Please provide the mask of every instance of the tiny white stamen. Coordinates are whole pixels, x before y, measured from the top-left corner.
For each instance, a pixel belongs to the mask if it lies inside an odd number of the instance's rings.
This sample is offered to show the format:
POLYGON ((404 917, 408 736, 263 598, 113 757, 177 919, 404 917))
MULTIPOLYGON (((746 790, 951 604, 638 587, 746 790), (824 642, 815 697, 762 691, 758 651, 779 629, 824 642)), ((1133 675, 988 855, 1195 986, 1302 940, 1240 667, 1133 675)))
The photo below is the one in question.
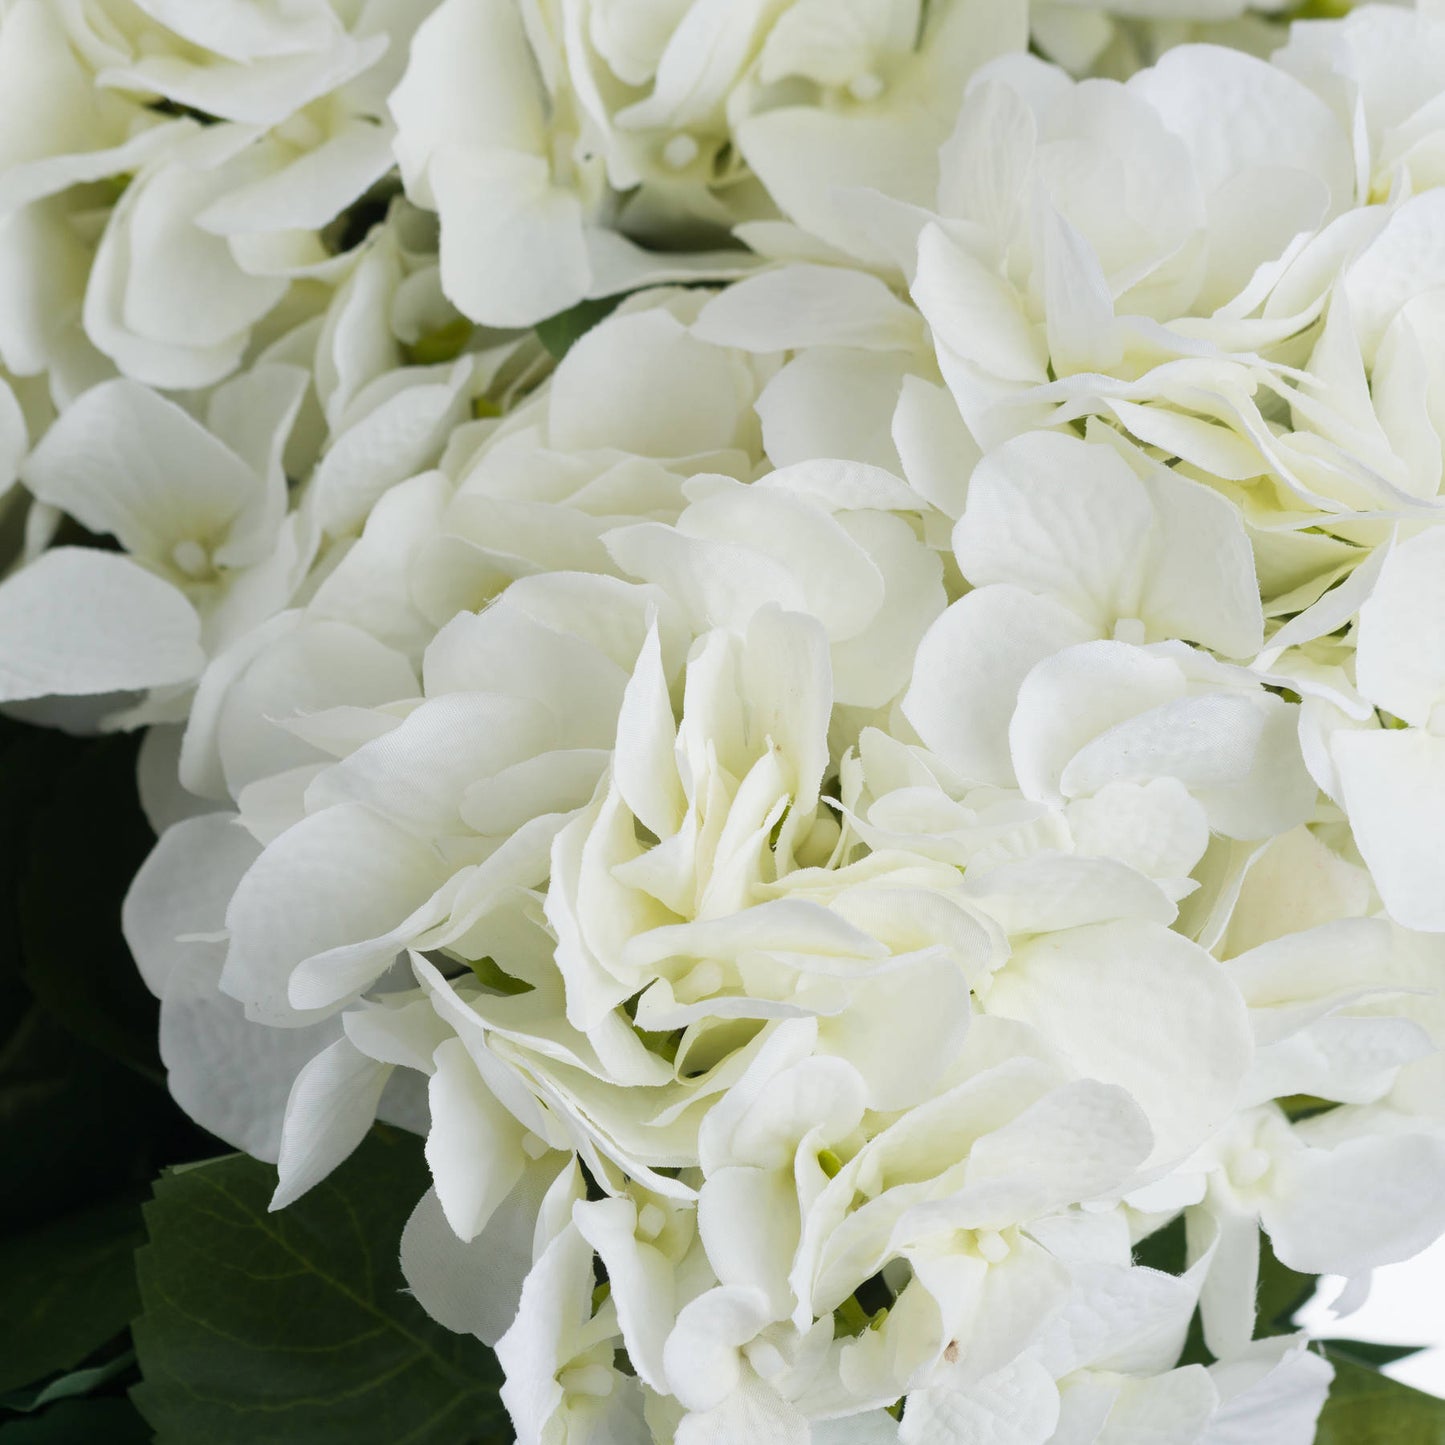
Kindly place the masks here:
POLYGON ((667 141, 662 150, 663 161, 670 169, 681 170, 692 164, 697 158, 700 148, 696 139, 691 135, 684 132, 676 133, 667 141))
POLYGON ((869 102, 877 99, 885 89, 883 79, 873 72, 862 72, 853 76, 847 83, 847 90, 854 99, 860 102, 869 102))
POLYGON ((193 539, 186 539, 177 543, 172 550, 172 559, 176 567, 185 575, 193 578, 203 576, 210 568, 210 558, 206 549, 198 542, 193 539))

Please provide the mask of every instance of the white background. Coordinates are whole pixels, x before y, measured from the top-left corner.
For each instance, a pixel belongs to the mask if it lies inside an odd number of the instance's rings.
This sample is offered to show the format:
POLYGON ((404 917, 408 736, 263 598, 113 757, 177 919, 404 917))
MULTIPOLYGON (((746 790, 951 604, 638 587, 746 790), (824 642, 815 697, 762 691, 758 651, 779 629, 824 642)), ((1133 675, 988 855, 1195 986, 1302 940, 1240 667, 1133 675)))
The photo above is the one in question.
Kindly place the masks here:
POLYGON ((1296 1323, 1315 1335, 1355 1338, 1379 1343, 1426 1344, 1432 1348, 1386 1367, 1385 1373, 1417 1388, 1445 1398, 1445 1237, 1412 1260, 1375 1270, 1367 1300, 1355 1313, 1337 1319, 1328 1306, 1345 1282, 1335 1277, 1324 1276, 1318 1294, 1296 1315, 1296 1323))

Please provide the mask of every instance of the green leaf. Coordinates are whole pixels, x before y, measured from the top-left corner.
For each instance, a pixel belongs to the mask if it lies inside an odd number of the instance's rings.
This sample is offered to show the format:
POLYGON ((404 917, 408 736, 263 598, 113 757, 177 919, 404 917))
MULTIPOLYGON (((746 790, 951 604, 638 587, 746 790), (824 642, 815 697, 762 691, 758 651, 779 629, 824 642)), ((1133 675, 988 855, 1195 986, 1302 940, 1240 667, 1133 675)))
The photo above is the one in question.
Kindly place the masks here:
POLYGON ((609 316, 624 298, 626 293, 582 301, 564 311, 537 323, 535 330, 544 347, 555 358, 560 360, 583 335, 609 316))
POLYGON ((133 1350, 126 1350, 103 1363, 71 1371, 53 1380, 39 1389, 13 1392, 0 1401, 6 1409, 30 1414, 60 1400, 89 1395, 133 1369, 137 1360, 133 1350))
POLYGON ((84 1046, 42 1009, 30 1007, 0 1052, 0 1156, 6 1168, 5 1189, 0 1191, 0 1234, 32 1228, 78 1208, 127 1192, 138 1206, 146 1183, 161 1161, 176 1158, 184 1138, 203 1137, 186 1122, 165 1092, 125 1067, 84 1046))
POLYGON ((120 932, 120 910, 127 888, 155 839, 138 805, 135 776, 137 737, 112 736, 88 741, 58 777, 50 795, 35 813, 27 842, 27 865, 19 883, 19 925, 24 979, 38 1002, 76 1037, 160 1083, 164 1076, 157 1052, 158 1005, 141 980, 120 932))
POLYGON ((1181 1213, 1161 1228, 1137 1242, 1132 1248, 1133 1263, 1176 1276, 1183 1274, 1186 1266, 1185 1216, 1181 1213))
POLYGON ((1417 1354, 1427 1347, 1422 1345, 1385 1344, 1340 1338, 1331 1338, 1318 1341, 1325 1347, 1326 1353, 1333 1359, 1343 1358, 1370 1368, 1376 1368, 1417 1354))
POLYGON ((120 1398, 64 1400, 36 1415, 9 1422, 0 1427, 0 1445, 144 1445, 153 1438, 144 1421, 130 1401, 120 1398))
POLYGON ((1312 1296, 1317 1286, 1317 1277, 1296 1272, 1279 1262, 1274 1254, 1268 1237, 1261 1232, 1256 1334, 1260 1337, 1294 1332, 1292 1317, 1312 1296))
POLYGON ((1445 1445, 1445 1401, 1411 1388, 1327 1349, 1326 1353, 1335 1365, 1336 1375, 1319 1422, 1314 1445, 1445 1445))
POLYGON ((220 1146, 187 1120, 161 1084, 154 1028, 155 1001, 145 992, 119 933, 119 901, 130 872, 148 847, 149 833, 134 792, 134 741, 110 737, 80 738, 0 717, 0 1157, 6 1164, 5 1190, 0 1190, 0 1236, 28 1229, 121 1194, 139 1203, 162 1163, 215 1153, 220 1146), (124 1065, 100 1049, 116 1045, 132 1057, 124 1065), (96 907, 90 887, 109 891, 96 907))
MULTIPOLYGON (((1299 1122, 1332 1111, 1340 1106, 1337 1102, 1306 1094, 1298 1094, 1280 1098, 1275 1101, 1291 1122, 1299 1122)), ((1299 699, 1296 694, 1292 700, 1297 703, 1299 699)))
MULTIPOLYGON (((48 1225, 0 1240, 0 1394, 76 1366, 124 1329, 140 1303, 134 1280, 133 1251, 144 1238, 140 1209, 135 1202, 121 1202, 62 1217, 48 1225)), ((83 1139, 72 1139, 72 1147, 84 1148, 83 1139)))
POLYGON ((267 1213, 275 1170, 239 1154, 160 1178, 145 1213, 151 1242, 136 1254, 144 1311, 132 1328, 144 1379, 131 1396, 164 1445, 457 1445, 511 1440, 497 1392, 501 1373, 492 1354, 473 1337, 454 1334, 433 1322, 404 1290, 397 1257, 402 1225, 430 1181, 417 1138, 379 1128, 343 1167, 284 1212, 267 1213))
POLYGON ((20 875, 30 860, 30 830, 35 813, 47 799, 57 771, 71 756, 76 741, 51 730, 34 728, 0 716, 0 1031, 8 1038, 19 1025, 31 996, 21 977, 22 956, 19 941, 18 896, 20 875))

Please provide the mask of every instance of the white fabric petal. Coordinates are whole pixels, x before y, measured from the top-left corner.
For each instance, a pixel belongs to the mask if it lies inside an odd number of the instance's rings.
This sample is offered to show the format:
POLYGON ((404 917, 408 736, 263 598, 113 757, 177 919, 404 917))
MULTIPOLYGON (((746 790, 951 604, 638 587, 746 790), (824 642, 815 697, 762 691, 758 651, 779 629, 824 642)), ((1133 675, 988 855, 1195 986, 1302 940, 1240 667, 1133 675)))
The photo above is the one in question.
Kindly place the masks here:
POLYGON ((1430 1135, 1402 1133, 1354 1139, 1330 1148, 1310 1148, 1279 1160, 1270 1195, 1261 1207, 1261 1220, 1281 1261, 1297 1271, 1353 1276, 1412 1257, 1445 1232, 1445 1143, 1430 1135))
POLYGON ((358 950, 372 979, 384 972, 405 944, 388 935, 439 887, 444 874, 434 849, 367 809, 354 804, 334 807, 303 820, 271 843, 241 881, 226 913, 231 939, 223 977, 224 991, 245 1003, 251 1016, 285 1027, 312 1020, 329 1008, 297 1008, 289 1001, 288 988, 292 973, 305 961, 350 948, 358 950))
POLYGON ((37 497, 70 513, 94 533, 113 533, 128 551, 170 565, 169 548, 188 538, 212 547, 224 539, 230 523, 260 490, 260 480, 238 457, 179 407, 136 383, 121 379, 92 388, 63 413, 25 463, 22 478, 37 497))
POLYGON ((1353 166, 1348 140, 1326 103, 1292 76, 1255 57, 1221 45, 1189 45, 1169 50, 1152 66, 1130 78, 1128 88, 1148 101, 1170 131, 1181 138, 1189 149, 1202 185, 1211 191, 1250 166, 1273 165, 1301 170, 1326 182, 1335 209, 1342 209, 1353 201, 1353 166))
POLYGON ((0 584, 0 702, 54 695, 98 694, 184 683, 196 678, 204 665, 199 616, 181 591, 125 557, 110 552, 64 547, 48 551, 0 584))
POLYGON ((409 1288, 431 1317, 456 1332, 473 1334, 493 1346, 514 1322, 524 1280, 533 1263, 533 1242, 542 1198, 557 1176, 564 1157, 554 1152, 528 1163, 519 1182, 493 1212, 484 1229, 468 1243, 460 1240, 447 1222, 434 1189, 427 1191, 409 1218, 400 1242, 401 1267, 409 1288))
POLYGON ((573 1221, 579 1232, 596 1250, 605 1268, 629 1358, 640 1379, 651 1388, 665 1392, 667 1385, 663 1361, 664 1345, 673 1322, 674 1269, 671 1261, 655 1245, 637 1236, 638 1210, 627 1198, 578 1203, 573 1210, 573 1221))
POLYGON ((433 1175, 438 1200, 451 1228, 463 1243, 475 1239, 522 1176, 527 1161, 522 1149, 523 1127, 488 1088, 461 1038, 445 1040, 437 1049, 428 1090, 432 1125, 426 1141, 426 1156, 433 1175))
POLYGON ((1445 530, 1435 527, 1395 546, 1385 559, 1372 592, 1360 608, 1357 637, 1356 681, 1360 691, 1376 705, 1417 727, 1428 727, 1433 709, 1445 700, 1445 530))
POLYGON ((256 1158, 274 1162, 279 1156, 285 1110, 294 1080, 312 1058, 336 1039, 341 1026, 335 1018, 307 1027, 277 1028, 248 1020, 241 1005, 218 990, 220 959, 198 952, 192 965, 171 969, 162 999, 159 1044, 171 1094, 187 1115, 211 1133, 256 1158))
POLYGON ((915 655, 913 680, 902 702, 902 711, 925 744, 968 781, 1008 786, 1015 782, 1009 747, 1009 725, 1020 685, 1036 663, 1068 646, 1088 640, 1093 632, 1074 612, 1008 584, 979 588, 948 608, 924 635, 915 655))
POLYGON ((539 156, 498 150, 480 154, 449 149, 438 154, 428 169, 429 184, 443 219, 441 231, 441 273, 444 293, 465 315, 484 324, 503 327, 531 325, 576 303, 586 294, 591 280, 579 196, 552 183, 547 163, 539 156))
POLYGON ((1141 1105, 1154 1132, 1153 1165, 1178 1160, 1199 1144, 1231 1113, 1253 1053, 1245 1004, 1220 967, 1197 945, 1154 923, 1114 922, 1049 935, 1020 946, 994 981, 986 1001, 987 1010, 1032 1024, 1083 1075, 1121 1086, 1141 1105))
POLYGON ((987 454, 973 472, 966 511, 954 531, 954 549, 964 576, 976 586, 1004 582, 1056 600, 1104 633, 1121 614, 1118 596, 1142 591, 1142 568, 1153 517, 1146 490, 1127 464, 1113 449, 1054 432, 1032 432, 1010 440, 987 454))
POLYGON ((1034 1445, 1049 1439, 1059 1418, 1058 1388, 1046 1370, 1036 1361, 1026 1356, 967 1388, 951 1389, 945 1381, 910 1393, 898 1437, 901 1445, 1034 1445))
POLYGON ((1284 1336, 1254 1342, 1241 1356, 1209 1367, 1210 1376, 1221 1397, 1221 1405, 1198 1439, 1198 1445, 1256 1445, 1267 1438, 1271 1445, 1310 1445, 1334 1372, 1328 1361, 1308 1348, 1304 1336, 1284 1336))
POLYGON ((723 1403, 741 1384, 745 1367, 739 1349, 771 1321, 766 1295, 752 1288, 720 1285, 701 1294, 682 1308, 664 1346, 664 1366, 671 1393, 690 1410, 709 1410, 723 1403))
POLYGON ((613 777, 618 791, 636 818, 659 838, 669 837, 680 827, 687 807, 675 760, 676 726, 663 669, 660 644, 654 627, 639 657, 637 668, 627 686, 618 717, 617 746, 613 762, 613 777))
POLYGON ((1445 739, 1419 729, 1338 730, 1329 743, 1341 789, 1341 798, 1357 844, 1391 917, 1406 927, 1445 933, 1445 739))
POLYGON ((922 329, 916 312, 895 298, 883 283, 868 273, 840 268, 799 264, 763 273, 728 287, 706 305, 692 327, 693 334, 713 343, 758 352, 795 350, 806 347, 829 346, 912 351, 921 339, 922 329))
POLYGON ((344 1036, 314 1056, 297 1075, 287 1100, 277 1162, 279 1180, 268 1208, 282 1210, 325 1178, 361 1143, 374 1121, 381 1094, 392 1068, 359 1052, 344 1036))
POLYGON ((615 315, 583 336, 560 363, 552 383, 547 429, 549 444, 563 451, 611 448, 662 458, 698 455, 739 445, 741 429, 754 397, 754 380, 740 359, 698 337, 669 312, 661 308, 615 315))
POLYGON ((951 519, 957 520, 964 510, 969 480, 981 453, 948 392, 914 375, 904 376, 891 426, 892 439, 900 458, 904 476, 917 493, 951 519))
POLYGON ((129 886, 122 910, 122 930, 144 981, 154 994, 162 995, 172 970, 183 967, 198 945, 220 951, 219 943, 200 945, 187 939, 190 935, 215 934, 224 928, 227 906, 236 885, 258 855, 259 847, 231 813, 212 813, 176 823, 162 835, 129 886))
MULTIPOLYGON (((1026 798, 1057 801, 1066 795, 1084 794, 1118 780, 1107 777, 1102 762, 1090 772, 1086 754, 1082 768, 1074 766, 1077 757, 1114 729, 1179 698, 1186 684, 1178 666, 1171 660, 1120 642, 1098 641, 1064 649, 1038 663, 1023 680, 1008 731, 1014 773, 1026 798), (1064 779, 1071 771, 1085 774, 1071 787, 1064 779)), ((1141 773, 1126 780, 1139 781, 1147 774, 1141 773)))
POLYGON ((388 488, 423 470, 442 446, 448 433, 464 417, 471 365, 464 359, 451 368, 391 373, 362 391, 353 401, 347 415, 359 417, 339 434, 320 460, 310 485, 320 525, 336 536, 357 530, 388 488))
POLYGON ((1046 383, 1047 350, 1042 338, 1026 317, 1017 295, 999 275, 954 241, 936 224, 929 224, 920 237, 917 275, 911 292, 942 350, 1003 381, 1046 383))

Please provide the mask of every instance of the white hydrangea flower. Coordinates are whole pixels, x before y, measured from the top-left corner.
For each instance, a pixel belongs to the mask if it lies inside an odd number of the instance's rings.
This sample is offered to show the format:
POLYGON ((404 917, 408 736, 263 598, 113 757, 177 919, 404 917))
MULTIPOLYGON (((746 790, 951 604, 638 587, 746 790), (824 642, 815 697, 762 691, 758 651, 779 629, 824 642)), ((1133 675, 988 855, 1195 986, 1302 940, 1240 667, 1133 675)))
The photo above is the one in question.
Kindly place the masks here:
POLYGON ((24 131, 0 146, 8 168, 0 199, 4 285, 15 298, 2 342, 7 364, 24 375, 47 370, 62 401, 113 370, 155 386, 190 389, 214 384, 237 369, 257 328, 289 293, 292 277, 336 274, 350 264, 324 244, 320 232, 393 167, 392 132, 383 106, 391 68, 385 53, 402 51, 427 3, 367 5, 347 23, 327 0, 300 6, 184 6, 170 0, 45 4, 31 0, 8 9, 0 28, 0 61, 41 109, 20 103, 24 131))
MULTIPOLYGON (((1050 402, 1090 395, 1098 373, 1132 383, 1173 359, 1217 357, 1277 344, 1300 329, 1323 301, 1323 284, 1277 317, 1254 317, 1304 243, 1344 212, 1354 197, 1354 177, 1348 138, 1323 102, 1292 76, 1252 57, 1212 46, 1178 48, 1125 82, 1073 82, 1056 70, 1022 56, 1001 60, 975 78, 943 157, 936 220, 920 235, 914 295, 937 337, 943 371, 970 426, 991 442, 1017 430, 1050 402)), ((1147 379, 1131 395, 1145 401, 1153 394, 1147 379)))
POLYGON ((1432 0, 1284 31, 1275 7, 1228 1, 777 0, 14 0, 0 14, 0 69, 19 101, 0 127, 0 469, 9 571, 0 585, 0 701, 109 727, 146 727, 141 792, 163 835, 127 897, 123 927, 160 1012, 160 1049, 176 1099, 208 1130, 277 1166, 276 1209, 314 1188, 384 1119, 423 1135, 431 1182, 399 1241, 409 1287, 436 1320, 496 1346, 518 1442, 540 1445, 982 1445, 1308 1445, 1332 1371, 1298 1336, 1253 1340, 1261 1231, 1285 1266, 1362 1280, 1445 1229, 1445 999, 1440 496, 1445 438, 1442 16, 1432 0), (1173 1220, 1187 1241, 1177 1276, 1138 1264, 1134 1247, 1173 1220), (519 331, 589 298, 610 314, 583 334, 519 331), (1178 1363, 1196 1308, 1213 1364, 1178 1363), (73 522, 121 550, 67 545, 73 522))
POLYGON ((4 696, 12 698, 178 687, 195 681, 206 657, 283 606, 310 561, 307 539, 289 511, 280 454, 306 384, 305 374, 286 366, 264 366, 214 392, 205 423, 134 381, 119 379, 94 387, 61 415, 23 465, 23 479, 38 501, 64 510, 94 532, 115 535, 125 555, 80 548, 51 549, 0 586, 0 626, 7 634, 4 696))
POLYGON ((1441 670, 1441 628, 1445 626, 1445 596, 1441 593, 1445 533, 1435 527, 1399 544, 1385 561, 1373 591, 1359 612, 1356 679, 1363 696, 1401 726, 1341 730, 1329 742, 1339 781, 1340 795, 1362 853, 1391 915, 1407 927, 1445 932, 1441 871, 1440 804, 1445 795, 1445 741, 1439 736, 1445 723, 1445 674, 1441 670))

